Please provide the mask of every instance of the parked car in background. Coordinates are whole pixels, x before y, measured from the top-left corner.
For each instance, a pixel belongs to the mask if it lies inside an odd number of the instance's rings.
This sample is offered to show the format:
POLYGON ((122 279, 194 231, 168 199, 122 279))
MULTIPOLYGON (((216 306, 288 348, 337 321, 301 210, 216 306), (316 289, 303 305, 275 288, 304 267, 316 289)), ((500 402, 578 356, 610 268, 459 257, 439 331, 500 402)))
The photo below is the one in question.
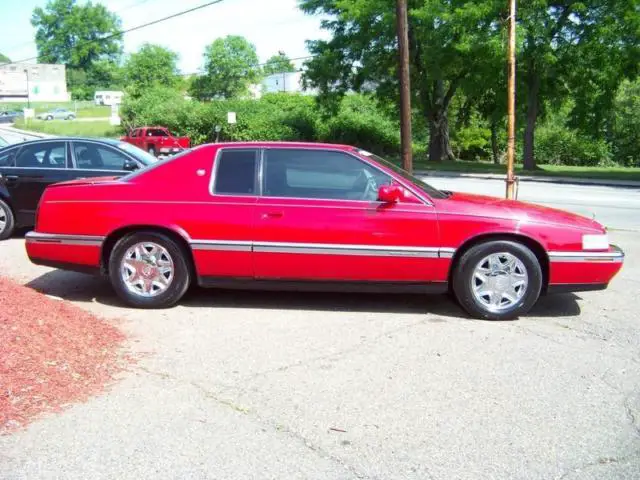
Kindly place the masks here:
POLYGON ((150 127, 143 127, 132 129, 127 136, 120 137, 122 141, 135 145, 155 156, 163 156, 175 154, 191 147, 191 141, 189 137, 176 137, 165 127, 152 126, 150 127))
POLYGON ((593 220, 555 209, 503 199, 437 190, 388 162, 365 151, 348 146, 303 143, 263 142, 204 145, 120 179, 91 179, 65 182, 46 189, 39 206, 35 231, 26 235, 26 249, 33 263, 69 269, 107 273, 116 292, 129 305, 145 308, 169 307, 179 301, 193 281, 203 286, 252 288, 430 292, 453 292, 462 306, 475 318, 510 319, 526 313, 544 292, 604 289, 622 266, 623 252, 609 242, 605 228, 593 220))
POLYGON ((46 112, 35 115, 37 119, 46 120, 74 120, 76 117, 76 113, 67 109, 63 108, 57 108, 46 112))
POLYGON ((16 119, 21 118, 23 117, 23 113, 22 111, 10 110, 6 110, 4 111, 0 111, 0 123, 13 123, 16 119))
POLYGON ((157 161, 154 157, 132 145, 114 140, 100 140, 85 138, 52 138, 25 142, 0 149, 0 240, 8 238, 16 228, 34 226, 36 207, 45 188, 53 183, 80 178, 105 176, 118 177, 150 165, 157 161))

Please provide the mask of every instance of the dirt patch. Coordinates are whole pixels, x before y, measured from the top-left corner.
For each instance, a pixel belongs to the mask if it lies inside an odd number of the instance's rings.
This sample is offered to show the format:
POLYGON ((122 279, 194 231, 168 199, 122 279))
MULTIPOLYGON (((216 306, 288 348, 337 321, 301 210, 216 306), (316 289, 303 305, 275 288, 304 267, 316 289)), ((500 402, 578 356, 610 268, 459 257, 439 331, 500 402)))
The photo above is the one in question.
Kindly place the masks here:
POLYGON ((5 434, 26 425, 37 416, 47 412, 58 411, 73 402, 81 401, 102 390, 125 365, 121 347, 125 337, 118 328, 67 302, 53 299, 4 278, 0 277, 0 434, 5 434))

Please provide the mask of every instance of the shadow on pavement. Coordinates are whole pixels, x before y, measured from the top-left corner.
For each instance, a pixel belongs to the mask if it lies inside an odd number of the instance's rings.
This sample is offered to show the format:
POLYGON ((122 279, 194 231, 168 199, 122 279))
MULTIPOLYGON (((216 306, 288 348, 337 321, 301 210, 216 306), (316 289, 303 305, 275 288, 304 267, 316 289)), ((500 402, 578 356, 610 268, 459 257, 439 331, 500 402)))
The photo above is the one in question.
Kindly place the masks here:
MULTIPOLYGON (((423 313, 462 318, 469 318, 450 295, 428 295, 333 293, 252 291, 212 289, 205 289, 193 287, 179 304, 184 307, 207 308, 247 308, 301 310, 359 312, 381 312, 411 314, 419 314, 423 313)), ((95 301, 106 305, 126 308, 115 294, 106 278, 59 270, 53 270, 29 282, 27 286, 42 293, 77 302, 90 302, 95 301)), ((580 308, 577 302, 579 297, 574 294, 561 294, 550 296, 543 296, 528 315, 536 317, 576 316, 580 314, 580 308)))

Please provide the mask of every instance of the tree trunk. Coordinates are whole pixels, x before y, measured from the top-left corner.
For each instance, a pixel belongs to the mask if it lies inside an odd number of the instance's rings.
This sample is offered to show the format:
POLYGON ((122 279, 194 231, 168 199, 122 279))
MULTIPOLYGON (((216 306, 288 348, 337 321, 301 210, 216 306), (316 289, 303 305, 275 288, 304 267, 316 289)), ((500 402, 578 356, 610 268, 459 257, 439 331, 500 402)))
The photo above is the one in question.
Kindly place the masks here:
POLYGON ((433 91, 432 104, 430 110, 427 114, 430 134, 429 143, 429 161, 436 162, 455 160, 450 144, 448 114, 448 107, 457 87, 457 82, 450 85, 449 89, 445 94, 444 83, 442 80, 438 80, 433 83, 433 91))
POLYGON ((495 120, 491 120, 491 143, 493 159, 494 164, 499 164, 500 162, 499 156, 498 135, 498 124, 495 120))
POLYGON ((526 122, 524 134, 523 159, 523 166, 525 170, 533 170, 536 168, 535 155, 535 131, 538 115, 539 97, 540 79, 535 69, 533 62, 529 66, 529 70, 527 76, 527 101, 526 122))

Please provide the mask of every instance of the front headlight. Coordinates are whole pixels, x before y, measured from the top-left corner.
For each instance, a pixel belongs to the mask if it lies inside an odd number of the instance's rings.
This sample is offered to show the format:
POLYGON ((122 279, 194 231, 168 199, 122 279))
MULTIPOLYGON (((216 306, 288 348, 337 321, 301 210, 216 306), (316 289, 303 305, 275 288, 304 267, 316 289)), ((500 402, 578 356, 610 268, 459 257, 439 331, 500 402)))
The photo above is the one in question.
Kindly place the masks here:
POLYGON ((582 250, 609 250, 609 242, 607 234, 590 234, 582 236, 582 250))

